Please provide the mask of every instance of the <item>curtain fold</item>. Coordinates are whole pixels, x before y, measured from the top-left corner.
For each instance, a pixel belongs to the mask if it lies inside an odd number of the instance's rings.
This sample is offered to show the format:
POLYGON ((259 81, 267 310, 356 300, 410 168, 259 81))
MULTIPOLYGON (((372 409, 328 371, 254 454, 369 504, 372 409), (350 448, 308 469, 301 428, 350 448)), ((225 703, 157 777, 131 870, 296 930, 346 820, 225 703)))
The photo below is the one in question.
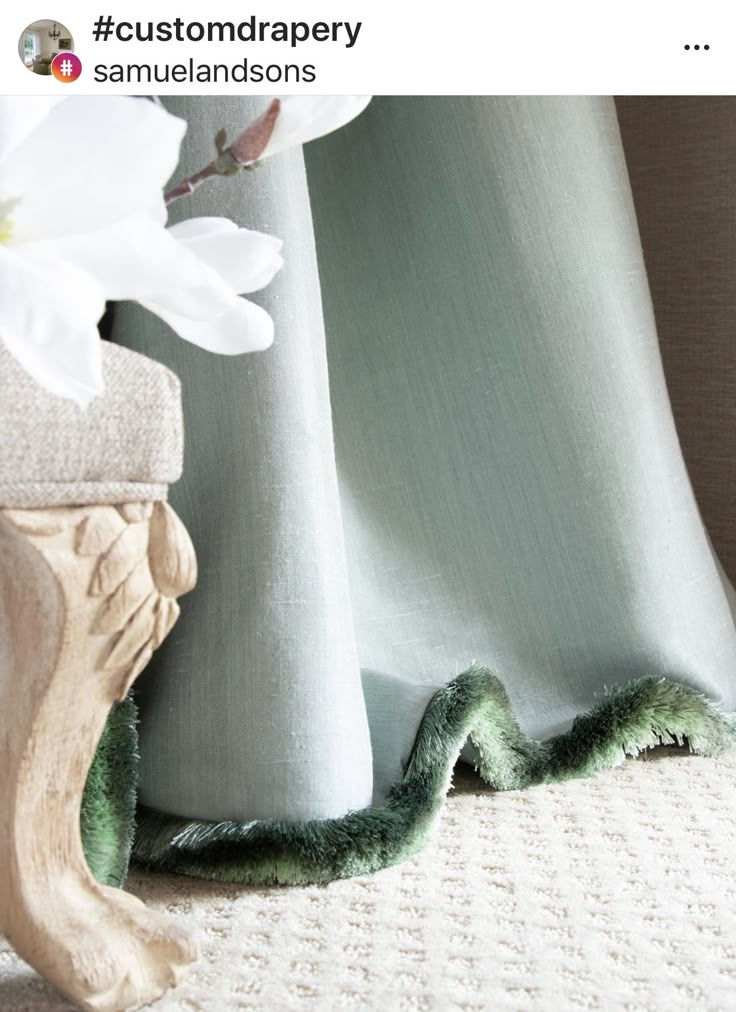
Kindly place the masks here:
MULTIPOLYGON (((736 710, 736 634, 725 588, 699 515, 675 432, 615 106, 608 98, 377 98, 354 123, 306 150, 274 158, 259 170, 201 188, 175 215, 219 215, 284 237, 285 269, 258 300, 276 319, 276 344, 265 353, 224 360, 182 343, 156 319, 126 305, 116 316, 115 339, 168 364, 182 379, 186 430, 185 471, 171 499, 191 533, 200 561, 200 584, 182 603, 182 619, 139 684, 142 813, 136 854, 149 865, 239 881, 318 881, 377 868, 407 856, 427 837, 460 748, 493 787, 506 788, 589 774, 653 743, 687 739, 694 751, 715 752, 736 740, 734 721, 713 709, 736 710)), ((181 173, 190 173, 207 159, 215 131, 224 124, 232 135, 264 105, 257 99, 176 98, 165 104, 190 122, 181 173)))
MULTIPOLYGON (((273 159, 257 171, 202 187, 186 204, 173 204, 171 217, 220 216, 285 238, 286 267, 258 300, 274 316, 277 338, 269 352, 229 358, 209 354, 174 337, 163 323, 133 306, 120 307, 114 338, 172 367, 182 380, 186 439, 184 467, 190 478, 171 489, 171 501, 191 533, 197 551, 200 575, 197 590, 182 601, 182 618, 154 660, 139 693, 141 748, 141 802, 163 811, 206 819, 326 818, 369 804, 372 794, 371 753, 354 636, 335 469, 321 304, 302 151, 298 149, 273 159)), ((214 133, 223 125, 231 138, 262 110, 262 99, 166 99, 167 108, 189 121, 188 137, 179 171, 184 176, 199 168, 214 149, 214 133)))
POLYGON ((733 622, 693 499, 671 416, 615 107, 609 98, 422 98, 378 100, 352 125, 306 150, 326 318, 337 455, 360 657, 363 668, 439 685, 477 659, 491 666, 503 679, 523 728, 537 738, 559 730, 609 686, 650 672, 671 675, 734 707, 734 643, 733 622))

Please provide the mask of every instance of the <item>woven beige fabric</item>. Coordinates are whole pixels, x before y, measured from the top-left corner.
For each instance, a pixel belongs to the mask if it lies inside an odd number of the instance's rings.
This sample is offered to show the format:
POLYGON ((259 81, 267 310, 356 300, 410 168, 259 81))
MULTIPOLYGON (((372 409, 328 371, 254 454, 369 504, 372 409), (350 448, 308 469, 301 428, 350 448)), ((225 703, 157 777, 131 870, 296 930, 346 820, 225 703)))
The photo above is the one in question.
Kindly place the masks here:
POLYGON ((71 401, 48 394, 19 367, 0 341, 0 507, 41 507, 85 503, 106 503, 165 498, 167 484, 178 479, 182 470, 183 438, 180 383, 176 376, 162 365, 128 349, 103 342, 103 366, 106 388, 104 396, 94 400, 85 412, 71 401))
POLYGON ((25 482, 0 484, 0 506, 10 508, 44 508, 67 505, 83 505, 166 500, 168 495, 168 485, 163 483, 146 483, 106 481, 98 482, 77 482, 61 483, 47 482, 29 483, 25 482))
POLYGON ((732 580, 736 578, 736 306, 736 96, 668 96, 664 97, 627 97, 617 99, 618 114, 629 170, 667 380, 683 452, 703 516, 723 566, 732 580))
MULTIPOLYGON (((733 872, 733 841, 736 830, 736 753, 715 761, 678 754, 659 759, 635 760, 591 779, 489 796, 470 772, 458 776, 460 789, 451 794, 434 845, 412 861, 370 877, 305 888, 242 889, 183 878, 135 874, 129 885, 135 893, 199 930, 204 955, 182 986, 151 1007, 156 1012, 329 1012, 346 1009, 386 1012, 541 1012, 587 1010, 629 1010, 639 1012, 726 1012, 736 1006, 736 883, 733 872)), ((70 1008, 0 943, 0 1007, 11 1012, 70 1012, 70 1008)))

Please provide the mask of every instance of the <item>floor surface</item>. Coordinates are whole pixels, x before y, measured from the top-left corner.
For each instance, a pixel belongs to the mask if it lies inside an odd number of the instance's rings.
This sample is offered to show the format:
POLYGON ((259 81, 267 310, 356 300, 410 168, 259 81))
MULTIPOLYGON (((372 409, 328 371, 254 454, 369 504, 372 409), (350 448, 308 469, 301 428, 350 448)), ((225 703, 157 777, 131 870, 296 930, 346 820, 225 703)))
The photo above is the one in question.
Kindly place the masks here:
MULTIPOLYGON (((736 753, 714 761, 679 753, 634 760, 590 780, 491 795, 467 768, 460 767, 433 845, 412 861, 373 876, 318 887, 245 889, 180 878, 134 873, 128 887, 151 904, 169 911, 199 931, 203 955, 182 985, 151 1007, 152 1012, 253 1010, 419 1012, 626 1010, 630 1012, 732 1012, 736 1007, 736 753)), ((18 1012, 67 1012, 71 1007, 18 960, 0 938, 0 1009, 18 1012)))

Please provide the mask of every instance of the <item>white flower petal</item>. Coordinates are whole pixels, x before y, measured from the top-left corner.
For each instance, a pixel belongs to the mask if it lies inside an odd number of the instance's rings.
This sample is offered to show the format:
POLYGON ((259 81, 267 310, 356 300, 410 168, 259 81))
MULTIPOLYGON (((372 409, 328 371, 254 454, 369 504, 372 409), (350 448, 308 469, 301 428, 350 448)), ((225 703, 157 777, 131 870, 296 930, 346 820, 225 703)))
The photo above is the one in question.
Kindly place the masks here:
POLYGON ((102 287, 105 297, 110 300, 137 299, 168 289, 203 286, 212 283, 211 271, 186 245, 177 241, 171 233, 148 218, 139 216, 130 218, 97 232, 26 244, 23 249, 43 252, 77 266, 93 277, 102 287))
POLYGON ((189 288, 173 288, 149 294, 137 300, 145 305, 155 304, 165 311, 195 321, 206 321, 227 312, 231 307, 235 294, 221 278, 202 263, 202 268, 207 272, 208 284, 189 288))
POLYGON ((13 213, 13 242, 23 242, 97 230, 145 210, 160 208, 163 187, 177 165, 180 143, 186 128, 185 122, 143 98, 106 96, 102 97, 71 97, 54 108, 41 127, 35 130, 0 163, 0 199, 21 198, 13 213))
POLYGON ((100 340, 96 325, 105 305, 99 288, 81 272, 71 266, 38 258, 24 258, 0 246, 0 338, 22 367, 38 382, 52 393, 75 400, 82 407, 103 391, 100 340))
POLYGON ((274 332, 273 322, 267 311, 247 300, 234 295, 229 310, 208 320, 192 320, 154 301, 144 300, 142 304, 161 318, 182 338, 206 350, 220 354, 233 355, 265 349, 272 344, 274 332))
POLYGON ((169 231, 181 239, 181 243, 217 273, 233 292, 244 294, 259 290, 267 285, 284 264, 279 252, 282 246, 281 240, 257 231, 240 228, 224 229, 225 219, 203 219, 210 225, 202 224, 200 232, 196 235, 196 218, 184 224, 189 227, 184 230, 174 225, 169 231), (216 231, 214 222, 219 222, 216 231))
POLYGON ((41 124, 54 107, 65 100, 66 96, 0 96, 0 159, 4 158, 41 124))
POLYGON ((332 96, 293 95, 282 98, 280 111, 270 138, 259 160, 273 155, 287 148, 308 142, 342 127, 362 112, 370 102, 371 96, 332 96))
POLYGON ((102 369, 100 336, 95 326, 79 332, 60 331, 52 344, 47 346, 40 346, 26 340, 0 332, 0 338, 24 370, 38 383, 52 394, 75 401, 80 408, 86 408, 93 399, 104 392, 102 369))
POLYGON ((237 224, 229 219, 218 217, 198 217, 184 220, 168 226, 168 231, 178 239, 187 239, 226 232, 234 232, 238 230, 237 224))
POLYGON ((60 331, 78 333, 96 325, 104 310, 104 291, 87 273, 70 264, 26 247, 18 249, 0 244, 0 335, 25 339, 39 345, 46 345, 55 340, 60 331))

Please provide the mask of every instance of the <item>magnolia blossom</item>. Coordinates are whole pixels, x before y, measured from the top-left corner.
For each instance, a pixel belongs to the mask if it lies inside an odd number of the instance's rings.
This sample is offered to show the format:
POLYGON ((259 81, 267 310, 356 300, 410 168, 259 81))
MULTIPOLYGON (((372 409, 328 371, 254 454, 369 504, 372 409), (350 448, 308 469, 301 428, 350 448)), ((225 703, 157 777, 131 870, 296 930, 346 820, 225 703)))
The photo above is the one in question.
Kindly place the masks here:
MULTIPOLYGON (((250 130, 246 129, 231 146, 232 154, 239 163, 246 164, 272 156, 288 148, 306 143, 342 127, 361 113, 369 103, 371 96, 288 96, 279 100, 264 140, 265 146, 256 145, 255 151, 250 143, 250 130)), ((268 122, 268 111, 264 118, 268 122)))
POLYGON ((182 249, 192 254, 208 268, 207 284, 183 286, 155 293, 139 300, 146 307, 163 319, 181 337, 210 351, 225 354, 264 349, 272 344, 274 333, 273 320, 263 308, 236 295, 258 291, 267 285, 283 264, 279 252, 282 244, 280 240, 262 233, 239 228, 230 220, 223 218, 193 218, 172 226, 167 230, 181 245, 182 249))
POLYGON ((186 338, 217 351, 233 354, 268 346, 274 333, 265 312, 237 297, 267 284, 282 264, 278 240, 221 221, 215 232, 207 221, 189 223, 201 241, 165 228, 163 186, 175 169, 186 124, 148 101, 130 98, 70 98, 57 105, 29 98, 22 104, 33 112, 25 131, 13 100, 7 98, 2 109, 15 134, 0 127, 0 135, 9 139, 0 157, 0 338, 25 369, 51 392, 75 399, 82 407, 103 390, 98 323, 107 300, 132 299, 143 301, 186 338))
MULTIPOLYGON (((273 322, 264 310, 240 296, 267 286, 282 264, 279 240, 220 218, 194 218, 167 228, 163 188, 176 167, 186 123, 155 104, 142 99, 119 97, 28 98, 0 98, 0 338, 26 371, 51 392, 74 400, 83 407, 103 390, 98 323, 107 300, 134 299, 159 316, 181 337, 217 353, 234 354, 266 348, 273 339, 273 322)), ((341 125, 364 108, 365 101, 351 106, 334 99, 284 99, 263 155, 309 140, 341 125)))
POLYGON ((361 113, 369 103, 371 96, 305 96, 286 96, 280 100, 280 112, 267 145, 260 158, 269 157, 293 146, 306 143, 342 127, 361 113))
POLYGON ((181 181, 165 194, 167 204, 187 197, 213 176, 231 174, 261 161, 290 147, 306 143, 341 127, 361 113, 370 101, 371 96, 291 96, 281 99, 274 99, 259 117, 248 125, 228 145, 224 129, 219 130, 214 139, 218 156, 193 175, 181 181))

